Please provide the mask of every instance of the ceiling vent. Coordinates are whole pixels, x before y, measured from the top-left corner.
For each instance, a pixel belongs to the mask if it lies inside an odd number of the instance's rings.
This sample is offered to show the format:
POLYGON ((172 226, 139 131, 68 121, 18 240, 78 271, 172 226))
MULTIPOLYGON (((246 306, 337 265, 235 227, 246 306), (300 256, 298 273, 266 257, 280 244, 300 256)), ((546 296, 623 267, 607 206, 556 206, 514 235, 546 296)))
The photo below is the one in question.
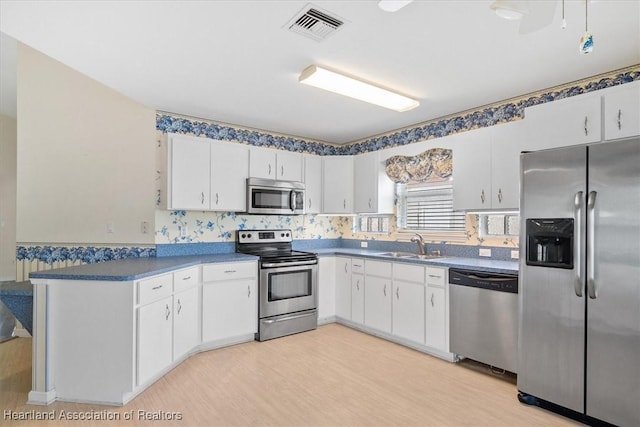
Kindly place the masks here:
POLYGON ((317 41, 322 41, 328 37, 341 27, 346 21, 334 15, 311 4, 307 4, 304 8, 289 21, 284 28, 296 33, 304 35, 317 41))

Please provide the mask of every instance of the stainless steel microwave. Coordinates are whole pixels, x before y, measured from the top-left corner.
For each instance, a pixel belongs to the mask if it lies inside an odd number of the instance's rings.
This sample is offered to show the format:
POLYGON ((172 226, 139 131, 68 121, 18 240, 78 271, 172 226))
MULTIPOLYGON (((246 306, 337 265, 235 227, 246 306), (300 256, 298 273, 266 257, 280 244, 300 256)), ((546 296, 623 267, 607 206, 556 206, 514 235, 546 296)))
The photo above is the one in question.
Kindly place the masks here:
POLYGON ((256 214, 296 215, 305 213, 304 205, 305 195, 305 184, 300 182, 284 181, 280 181, 256 178, 247 178, 247 213, 256 214))

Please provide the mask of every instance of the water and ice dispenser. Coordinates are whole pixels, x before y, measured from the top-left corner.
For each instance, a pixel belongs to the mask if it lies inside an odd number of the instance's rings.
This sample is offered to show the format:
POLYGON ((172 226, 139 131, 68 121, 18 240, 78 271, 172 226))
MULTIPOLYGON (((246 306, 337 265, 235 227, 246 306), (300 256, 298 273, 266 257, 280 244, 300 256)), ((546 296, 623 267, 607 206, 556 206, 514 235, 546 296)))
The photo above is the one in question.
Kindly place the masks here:
POLYGON ((526 219, 526 264, 528 265, 557 268, 573 269, 573 264, 574 220, 570 218, 551 219, 546 218, 542 219, 526 219))

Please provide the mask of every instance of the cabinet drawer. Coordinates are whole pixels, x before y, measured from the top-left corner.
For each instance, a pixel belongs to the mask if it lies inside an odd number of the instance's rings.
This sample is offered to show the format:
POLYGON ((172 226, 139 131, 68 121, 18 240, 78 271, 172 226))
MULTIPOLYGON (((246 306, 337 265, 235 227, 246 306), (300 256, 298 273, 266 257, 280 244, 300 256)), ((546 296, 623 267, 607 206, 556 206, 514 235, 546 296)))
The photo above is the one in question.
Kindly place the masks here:
POLYGON ((366 275, 377 276, 387 278, 391 278, 391 263, 378 261, 366 260, 365 265, 366 275))
POLYGON ((394 263, 393 271, 393 275, 394 279, 424 284, 425 279, 425 271, 423 266, 414 265, 401 263, 394 263))
POLYGON ((193 267, 177 271, 173 273, 174 277, 173 286, 174 284, 174 292, 180 292, 184 290, 188 289, 198 284, 199 280, 199 266, 193 267))
POLYGON ((203 282, 230 280, 245 278, 253 278, 257 276, 257 262, 241 262, 239 263, 220 263, 204 265, 203 268, 203 282))
POLYGON ((444 287, 445 283, 446 269, 430 267, 426 267, 426 281, 427 285, 432 286, 444 287))
POLYGON ((364 274, 365 271, 364 266, 364 259, 354 258, 353 258, 351 262, 351 269, 352 273, 357 274, 364 274))
POLYGON ((157 276, 139 281, 137 286, 138 304, 142 305, 171 295, 172 294, 173 274, 164 274, 166 275, 157 276))

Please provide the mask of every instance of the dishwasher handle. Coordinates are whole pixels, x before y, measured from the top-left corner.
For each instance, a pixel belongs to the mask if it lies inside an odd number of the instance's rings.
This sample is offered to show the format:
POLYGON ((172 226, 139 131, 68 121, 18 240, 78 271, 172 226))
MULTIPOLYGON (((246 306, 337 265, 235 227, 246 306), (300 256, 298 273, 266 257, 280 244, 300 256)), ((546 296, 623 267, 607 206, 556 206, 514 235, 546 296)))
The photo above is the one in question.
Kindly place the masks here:
POLYGON ((513 293, 518 293, 518 274, 492 273, 477 271, 457 269, 449 269, 449 284, 463 286, 479 288, 494 291, 513 293))

